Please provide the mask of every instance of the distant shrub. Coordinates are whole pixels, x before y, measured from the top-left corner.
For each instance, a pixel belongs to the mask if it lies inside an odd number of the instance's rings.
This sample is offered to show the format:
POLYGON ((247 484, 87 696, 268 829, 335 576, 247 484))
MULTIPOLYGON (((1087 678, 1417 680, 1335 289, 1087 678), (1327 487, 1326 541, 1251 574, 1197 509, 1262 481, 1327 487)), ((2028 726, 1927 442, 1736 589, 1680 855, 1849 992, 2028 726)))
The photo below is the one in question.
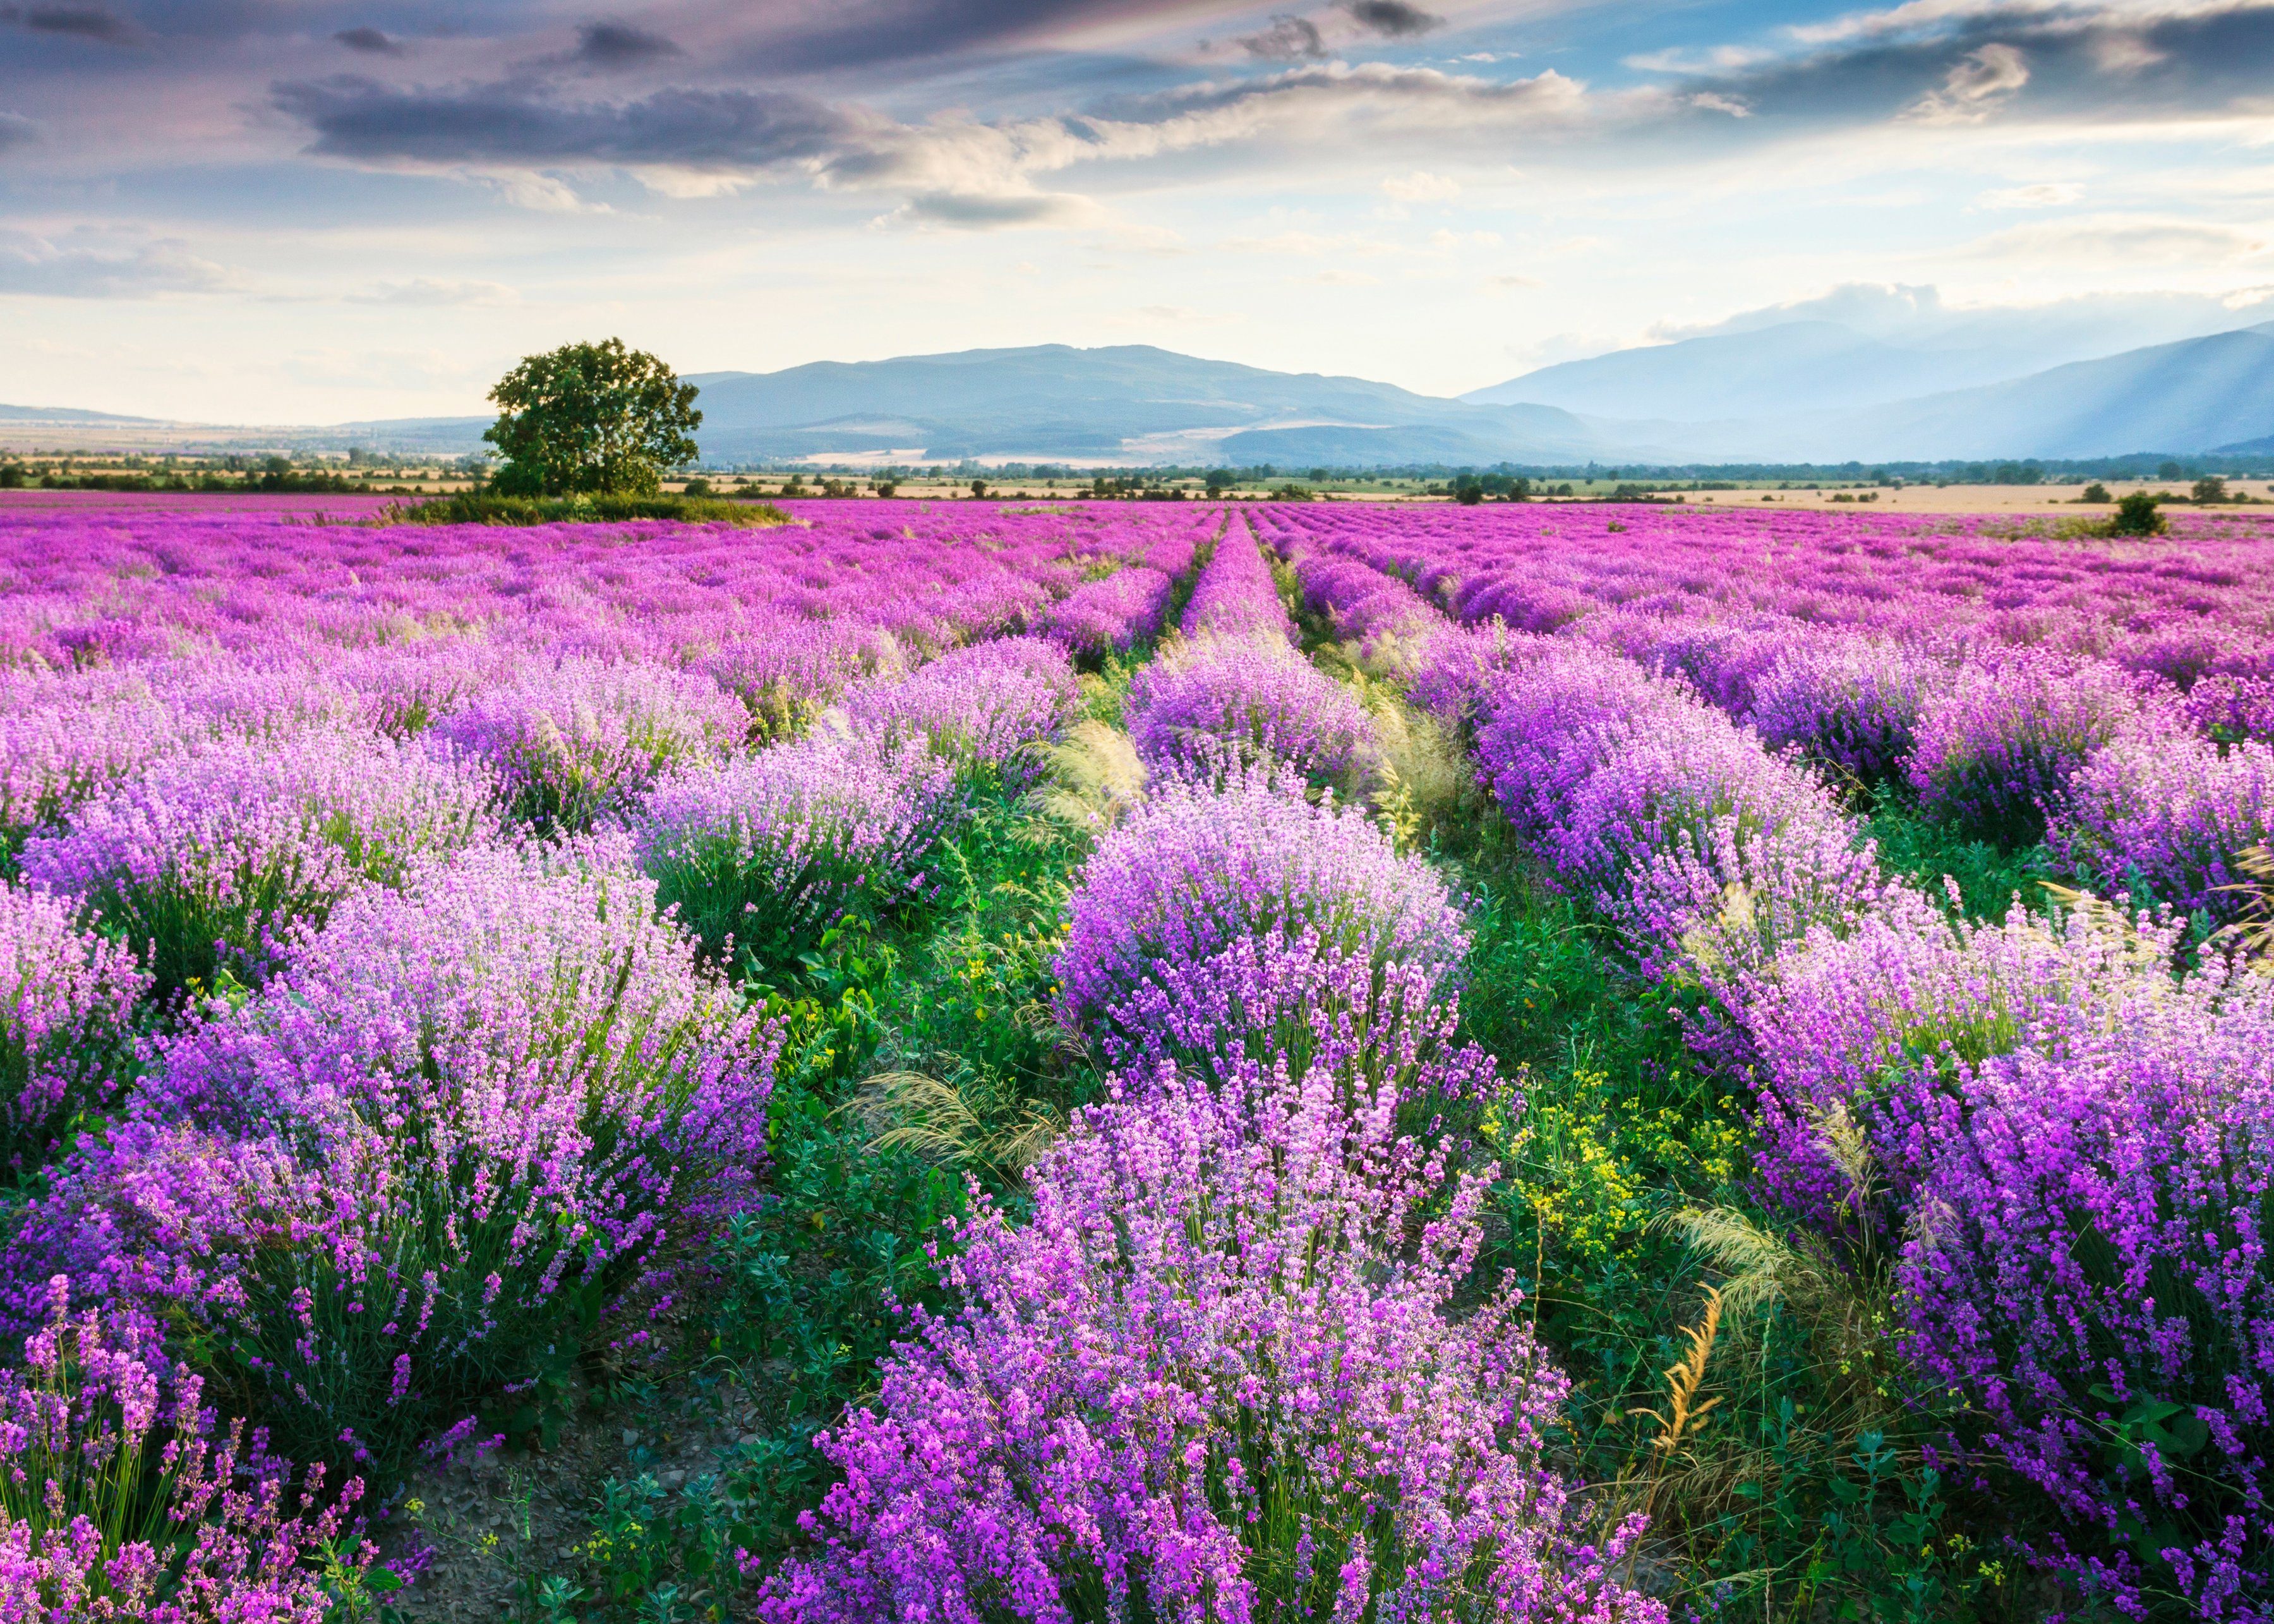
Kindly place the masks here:
POLYGON ((1853 636, 1811 639, 1783 656, 1755 686, 1749 719, 1772 749, 1796 747, 1861 786, 1878 786, 1901 773, 1911 752, 1922 706, 1941 668, 1924 654, 1904 646, 1853 636))
POLYGON ((643 520, 768 527, 791 523, 789 515, 769 503, 689 494, 624 495, 599 493, 554 498, 469 492, 418 501, 388 510, 395 522, 423 524, 469 524, 523 526, 559 523, 617 523, 643 520))
POLYGON ((106 793, 77 808, 60 833, 26 841, 22 870, 32 883, 78 899, 101 914, 107 928, 145 951, 161 995, 212 978, 222 966, 253 976, 278 961, 296 925, 318 924, 341 899, 363 883, 397 884, 417 861, 459 850, 497 827, 496 784, 486 773, 411 744, 327 729, 311 729, 273 741, 222 740, 154 763, 106 793))
POLYGON ((2162 535, 2168 531, 2168 521, 2159 509, 2156 497, 2146 492, 2134 492, 2125 495, 2116 504, 2116 512, 2106 523, 2106 533, 2115 537, 2134 536, 2143 537, 2162 535))

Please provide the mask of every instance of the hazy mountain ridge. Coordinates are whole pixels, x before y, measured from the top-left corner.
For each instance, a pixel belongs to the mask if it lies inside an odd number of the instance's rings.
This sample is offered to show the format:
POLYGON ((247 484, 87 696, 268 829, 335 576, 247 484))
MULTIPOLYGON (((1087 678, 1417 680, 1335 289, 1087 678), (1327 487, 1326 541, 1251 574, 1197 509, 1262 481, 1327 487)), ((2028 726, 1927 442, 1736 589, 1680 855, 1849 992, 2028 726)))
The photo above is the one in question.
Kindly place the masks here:
MULTIPOLYGON (((729 463, 794 459, 1332 466, 1502 463, 1920 461, 2197 454, 2274 439, 2274 322, 2149 346, 1984 382, 1950 383, 2012 364, 2010 351, 1978 343, 1924 350, 1813 318, 1732 333, 1717 333, 1553 366, 1456 401, 1353 377, 1286 373, 1136 345, 1084 350, 1056 345, 802 365, 769 373, 692 372, 705 419, 697 437, 706 461, 729 463)), ((386 419, 288 431, 297 445, 451 455, 478 450, 488 417, 386 419)), ((88 412, 0 406, 0 422, 118 427, 123 432, 239 433, 88 412)))

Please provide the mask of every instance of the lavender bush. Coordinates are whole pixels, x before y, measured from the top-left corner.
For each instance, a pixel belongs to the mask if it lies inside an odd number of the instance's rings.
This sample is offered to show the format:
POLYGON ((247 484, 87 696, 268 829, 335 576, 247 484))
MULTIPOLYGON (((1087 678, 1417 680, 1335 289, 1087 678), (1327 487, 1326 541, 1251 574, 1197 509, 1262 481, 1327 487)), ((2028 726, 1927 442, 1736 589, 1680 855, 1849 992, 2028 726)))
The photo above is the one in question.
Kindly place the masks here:
POLYGON ((370 1461, 392 1477, 418 1442, 563 1370, 586 1342, 609 1335, 636 1347, 674 1292, 678 1246, 754 1201, 778 1031, 696 965, 692 944, 654 914, 654 892, 620 838, 562 852, 479 849, 420 875, 406 891, 366 891, 348 900, 262 996, 173 1040, 123 1123, 66 1162, 16 1237, 12 1279, 63 1272, 89 1301, 138 1303, 188 1331, 190 1347, 208 1372, 249 1397, 294 1458, 370 1461))
POLYGON ((1034 1171, 1035 1214, 1023 1227, 983 1207, 943 1274, 960 1305, 945 1317, 923 1316, 884 1366, 878 1400, 820 1440, 845 1476, 808 1520, 815 1547, 768 1585, 759 1613, 771 1624, 900 1618, 1067 1620, 1660 1620, 1663 1609, 1611 1577, 1636 1527, 1587 1544, 1542 1448, 1566 1385, 1525 1333, 1517 1295, 1505 1283, 1463 1319, 1452 1308, 1481 1240, 1482 1181, 1457 1177, 1390 1127, 1395 1101, 1382 1094, 1349 1104, 1338 1079, 1251 1073, 1238 1084, 1188 1083, 1170 1071, 1093 1110, 1034 1171))
POLYGON ((501 778, 513 814, 542 830, 580 830, 626 806, 650 782, 671 767, 713 759, 746 733, 750 724, 742 704, 710 680, 646 664, 612 664, 581 657, 526 670, 512 680, 474 695, 462 710, 440 720, 433 732, 458 749, 491 765, 501 778))
POLYGON ((2206 1619, 2262 1619, 2274 1601, 2274 1524, 2268 1462, 2274 1450, 2274 1364, 2265 1329, 2274 1320, 2274 1099, 2266 1063, 2274 1048, 2274 980, 2255 975, 2233 983, 2214 967, 2181 996, 2079 1033, 2057 1056, 2023 1050, 1985 1063, 1965 1130, 1937 1163, 1901 1271, 1916 1359, 1987 1412, 1994 1446, 2065 1513, 2069 1530, 2059 1565, 2127 1613, 2157 1602, 2206 1619))
POLYGON ((965 770, 1022 778, 1018 759, 1026 747, 1055 737, 1073 718, 1080 695, 1079 682, 1063 650, 1038 637, 1002 638, 944 655, 903 679, 869 679, 848 690, 843 705, 854 728, 888 748, 916 743, 965 770))
POLYGON ((1225 526, 1186 605, 1180 628, 1186 636, 1254 637, 1284 643, 1293 631, 1275 579, 1252 533, 1236 513, 1226 517, 1225 526))
POLYGON ((1374 732, 1369 717, 1349 689, 1282 645, 1213 637, 1174 650, 1140 671, 1130 685, 1127 727, 1141 759, 1156 770, 1185 774, 1213 772, 1230 763, 1257 763, 1275 760, 1298 773, 1350 791, 1372 753, 1374 732))
POLYGON ((2095 753, 2071 779, 2061 813, 2051 826, 2047 841, 2055 860, 2097 891, 2129 893, 2136 903, 2165 905, 2216 927, 2237 918, 2246 904, 2239 853, 2274 838, 2274 746, 2250 741, 2222 748, 2184 733, 2140 732, 2120 736, 2095 753))
POLYGON ((865 738, 824 735, 668 778, 648 792, 636 822, 641 862, 658 884, 658 896, 714 955, 767 967, 812 944, 821 931, 860 902, 884 908, 910 898, 923 883, 927 857, 960 807, 950 766, 921 746, 881 746, 865 738))
POLYGON ((1851 636, 1810 639, 1787 650, 1753 686, 1748 718, 1770 748, 1793 748, 1857 785, 1875 787, 1901 774, 1911 755, 1923 703, 1942 668, 1916 648, 1851 636))
POLYGON ((41 1159, 77 1115, 106 1109, 130 1075, 134 1057, 134 1008, 151 981, 129 951, 85 929, 69 908, 51 897, 12 884, 0 884, 0 1156, 16 1170, 41 1159))
POLYGON ((257 977, 278 962, 294 925, 315 923, 358 885, 397 883, 414 862, 456 850, 486 836, 496 825, 495 786, 486 774, 411 744, 331 730, 310 730, 268 741, 222 740, 154 763, 139 775, 75 810, 61 833, 32 838, 22 856, 26 880, 100 911, 107 928, 144 950, 162 995, 212 977, 220 966, 257 977))
MULTIPOLYGON (((0 1615, 25 1620, 102 1620, 131 1624, 320 1624, 330 1615, 330 1599, 309 1560, 320 1547, 344 1541, 347 1515, 361 1493, 352 1479, 338 1500, 325 1504, 322 1467, 310 1468, 296 1497, 289 1463, 276 1460, 237 1422, 219 1440, 198 1378, 146 1352, 148 1336, 119 1338, 94 1314, 69 1315, 64 1282, 55 1282, 47 1320, 25 1341, 22 1368, 0 1371, 0 1615)), ((365 1545, 350 1563, 360 1574, 373 1552, 365 1545)))
POLYGON ((1140 642, 1155 636, 1162 628, 1174 583, 1171 575, 1161 569, 1139 565, 1123 568, 1111 575, 1082 585, 1047 613, 1039 629, 1042 635, 1063 646, 1070 656, 1094 665, 1110 653, 1126 652, 1140 642))

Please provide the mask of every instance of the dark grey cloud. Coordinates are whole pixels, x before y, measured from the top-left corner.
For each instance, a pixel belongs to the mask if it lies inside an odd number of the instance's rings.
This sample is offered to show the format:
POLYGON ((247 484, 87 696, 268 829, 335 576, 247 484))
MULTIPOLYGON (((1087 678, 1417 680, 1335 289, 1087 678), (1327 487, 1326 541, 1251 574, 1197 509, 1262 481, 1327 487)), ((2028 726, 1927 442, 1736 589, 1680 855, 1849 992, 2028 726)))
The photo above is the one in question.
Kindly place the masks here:
MULTIPOLYGON (((830 71, 1008 52, 1104 24, 1145 19, 1161 10, 1157 0, 809 0, 802 5, 786 4, 764 9, 766 24, 742 53, 749 65, 769 72, 830 71)), ((1253 11, 1252 0, 1206 0, 1205 5, 1185 8, 1192 12, 1232 15, 1253 11)))
POLYGON ((615 20, 589 23, 580 27, 576 60, 589 65, 603 68, 632 66, 663 59, 685 56, 685 53, 675 42, 660 34, 615 20))
POLYGON ((868 126, 861 117, 796 93, 673 87, 626 102, 576 102, 516 83, 441 88, 391 86, 354 75, 275 85, 273 103, 311 130, 313 153, 365 162, 462 166, 572 167, 591 165, 749 170, 826 157, 868 126))
POLYGON ((1833 124, 1902 117, 1950 120, 2022 115, 2118 123, 2128 117, 2205 115, 2274 94, 2274 0, 2243 0, 2225 10, 2132 19, 2106 12, 1984 10, 1946 18, 1927 31, 1858 29, 1801 54, 1728 73, 1707 73, 1686 80, 1685 88, 1737 103, 1758 116, 1833 124))
POLYGON ((39 126, 27 118, 11 113, 0 113, 0 154, 34 144, 39 137, 39 126))
POLYGON ((1321 30, 1308 19, 1291 13, 1273 17, 1268 28, 1255 34, 1243 37, 1239 41, 1252 56, 1274 60, 1318 59, 1325 55, 1325 47, 1321 30))
POLYGON ((1398 39, 1416 37, 1442 26, 1445 19, 1403 0, 1344 0, 1342 8, 1356 22, 1372 34, 1398 39))
POLYGON ((898 217, 971 229, 1057 223, 1081 217, 1085 212, 1081 199, 1054 194, 999 195, 926 192, 914 196, 895 213, 898 217))
POLYGON ((403 44, 376 27, 355 26, 338 31, 332 37, 335 41, 351 50, 367 54, 397 56, 404 54, 403 44))
POLYGON ((21 7, 11 5, 0 8, 0 20, 14 23, 32 32, 86 39, 112 45, 131 45, 139 41, 140 34, 130 22, 101 7, 68 5, 21 7))

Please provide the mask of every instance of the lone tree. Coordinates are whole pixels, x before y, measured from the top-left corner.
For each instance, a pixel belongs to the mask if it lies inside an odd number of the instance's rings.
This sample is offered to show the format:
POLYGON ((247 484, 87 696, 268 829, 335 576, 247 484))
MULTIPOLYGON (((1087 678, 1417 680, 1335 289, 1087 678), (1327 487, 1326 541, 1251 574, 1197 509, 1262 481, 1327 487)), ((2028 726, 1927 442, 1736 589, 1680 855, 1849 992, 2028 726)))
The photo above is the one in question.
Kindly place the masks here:
POLYGON ((491 482, 495 491, 508 495, 655 494, 665 470, 693 460, 699 449, 689 433, 702 424, 702 414, 692 404, 698 391, 653 355, 628 350, 619 338, 599 343, 574 343, 525 359, 489 393, 502 414, 484 436, 506 458, 491 482))

